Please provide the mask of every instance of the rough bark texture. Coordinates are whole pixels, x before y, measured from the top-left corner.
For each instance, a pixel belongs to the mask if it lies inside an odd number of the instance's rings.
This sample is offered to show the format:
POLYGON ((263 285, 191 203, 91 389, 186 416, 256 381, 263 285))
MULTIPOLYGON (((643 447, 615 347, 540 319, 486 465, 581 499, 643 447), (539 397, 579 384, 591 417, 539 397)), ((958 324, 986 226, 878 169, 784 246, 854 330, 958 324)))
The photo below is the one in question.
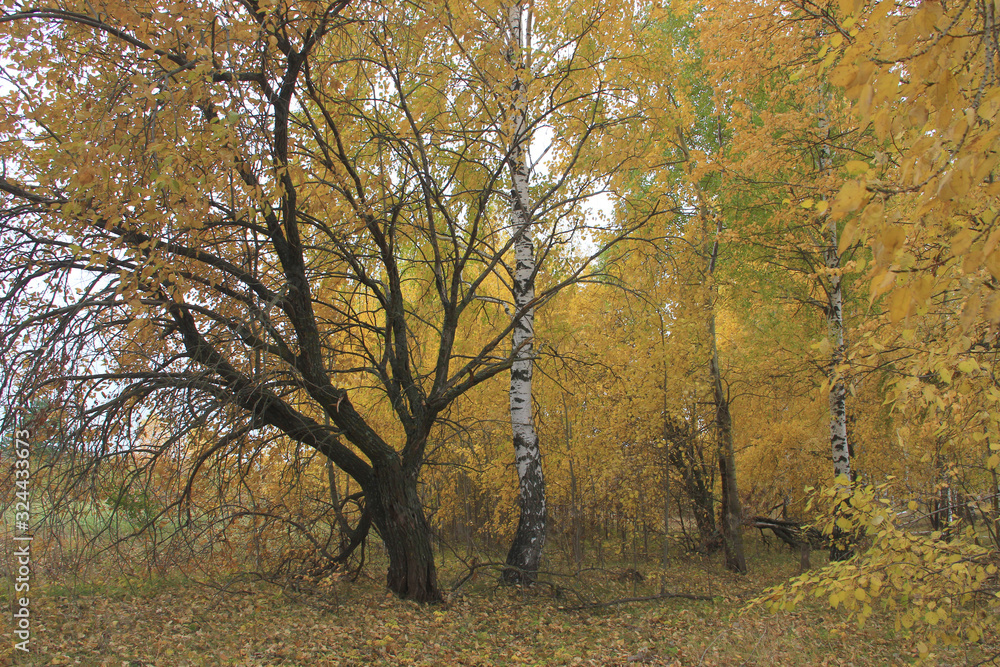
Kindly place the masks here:
POLYGON ((513 100, 510 121, 513 133, 508 159, 512 180, 511 205, 511 228, 514 235, 515 269, 513 280, 514 316, 516 320, 512 335, 512 342, 515 358, 511 371, 509 398, 515 460, 519 483, 519 501, 520 517, 516 533, 506 559, 503 580, 508 583, 528 583, 535 580, 544 544, 546 528, 546 499, 538 437, 534 426, 532 410, 533 333, 535 261, 530 227, 531 223, 527 147, 528 137, 526 117, 527 98, 523 76, 524 64, 523 45, 526 8, 519 3, 508 8, 509 45, 506 56, 515 73, 511 88, 513 100))
POLYGON ((384 468, 376 468, 374 472, 374 483, 377 490, 371 497, 375 525, 383 540, 389 560, 387 587, 402 598, 423 602, 440 602, 441 596, 437 585, 435 565, 430 540, 430 531, 416 487, 416 475, 408 474, 399 466, 391 466, 384 468))

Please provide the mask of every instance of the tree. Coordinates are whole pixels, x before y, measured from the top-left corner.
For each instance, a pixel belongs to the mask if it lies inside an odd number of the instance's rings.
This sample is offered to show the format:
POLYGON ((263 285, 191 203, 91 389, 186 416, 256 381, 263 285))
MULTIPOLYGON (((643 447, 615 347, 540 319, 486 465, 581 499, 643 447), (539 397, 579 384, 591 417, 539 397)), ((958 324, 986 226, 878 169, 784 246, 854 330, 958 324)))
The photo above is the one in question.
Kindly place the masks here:
MULTIPOLYGON (((513 367, 517 350, 501 350, 523 315, 590 271, 594 260, 632 229, 587 230, 578 207, 618 165, 590 160, 595 144, 638 116, 632 105, 601 102, 626 96, 586 66, 566 65, 550 47, 548 105, 537 116, 562 129, 550 146, 554 159, 533 206, 541 237, 536 272, 555 247, 588 232, 598 237, 597 249, 506 317, 495 289, 522 234, 502 222, 510 201, 500 187, 511 144, 499 113, 511 81, 506 63, 491 50, 506 28, 489 17, 443 15, 404 4, 352 8, 346 3, 261 3, 249 0, 212 6, 103 3, 5 11, 0 20, 14 55, 4 69, 3 158, 10 167, 2 180, 4 382, 11 393, 26 395, 53 384, 64 385, 72 439, 97 462, 137 452, 136 433, 153 418, 170 425, 172 438, 142 450, 154 459, 167 456, 186 433, 206 428, 217 435, 212 446, 180 461, 184 476, 195 480, 206 461, 227 456, 244 468, 291 444, 314 448, 355 481, 389 558, 387 586, 401 597, 423 601, 440 600, 428 524, 417 488, 430 436, 441 415, 468 390, 513 367), (71 361, 57 376, 39 377, 34 370, 55 356, 71 361), (465 336, 482 318, 489 322, 487 336, 465 336)), ((162 511, 185 506, 183 492, 162 511)))
POLYGON ((521 314, 515 323, 512 335, 512 346, 515 359, 511 366, 510 387, 510 412, 516 468, 518 474, 520 515, 517 530, 507 556, 503 579, 509 583, 529 583, 536 577, 545 540, 547 524, 545 486, 538 438, 532 414, 532 391, 535 279, 535 253, 531 233, 531 206, 529 190, 528 133, 528 96, 524 76, 526 52, 531 53, 530 34, 526 29, 531 19, 531 7, 517 2, 508 7, 508 43, 505 56, 514 76, 511 86, 512 100, 509 122, 512 127, 511 146, 508 157, 512 184, 511 201, 511 229, 516 239, 514 245, 515 263, 512 287, 514 308, 521 314))
MULTIPOLYGON (((757 15, 758 6, 734 9, 722 5, 705 14, 716 28, 704 32, 714 77, 730 85, 725 103, 732 111, 733 149, 719 161, 728 181, 761 211, 745 231, 747 240, 758 246, 761 260, 778 266, 789 274, 783 296, 819 310, 825 318, 826 332, 817 349, 826 357, 823 366, 829 410, 828 428, 834 478, 849 489, 852 479, 851 465, 852 443, 848 443, 848 386, 856 388, 861 373, 853 372, 846 338, 845 289, 863 265, 864 251, 859 252, 852 210, 834 200, 840 172, 859 170, 878 150, 871 132, 853 118, 848 101, 830 83, 813 75, 806 65, 827 50, 822 41, 834 28, 818 16, 814 22, 801 22, 799 15, 776 10, 767 15, 757 15), (744 31, 749 20, 756 28, 738 41, 718 37, 744 31), (737 67, 730 60, 736 51, 752 54, 737 67)), ((851 553, 841 545, 832 546, 831 557, 839 560, 851 553)))

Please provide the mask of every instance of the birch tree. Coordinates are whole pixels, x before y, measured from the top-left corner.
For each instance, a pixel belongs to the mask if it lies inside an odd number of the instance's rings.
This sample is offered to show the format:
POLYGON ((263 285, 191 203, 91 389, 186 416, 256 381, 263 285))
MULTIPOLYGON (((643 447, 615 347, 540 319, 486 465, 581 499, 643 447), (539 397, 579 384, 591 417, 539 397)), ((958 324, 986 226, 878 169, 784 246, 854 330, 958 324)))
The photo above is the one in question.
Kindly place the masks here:
POLYGON ((532 211, 529 188, 529 165, 528 98, 525 79, 526 55, 531 53, 530 35, 531 7, 516 3, 507 8, 507 19, 509 32, 506 59, 515 76, 511 84, 511 105, 508 122, 511 132, 511 145, 507 157, 512 182, 510 215, 514 246, 515 264, 512 280, 514 308, 519 317, 515 318, 511 341, 514 358, 510 374, 510 414, 519 491, 518 500, 520 514, 517 529, 507 556, 503 579, 509 583, 529 583, 536 577, 546 536, 546 496, 539 440, 532 413, 532 392, 535 283, 536 269, 531 227, 532 211))
MULTIPOLYGON (((847 390, 843 376, 846 359, 846 352, 843 313, 841 250, 838 232, 838 221, 844 212, 833 210, 825 225, 826 246, 823 251, 824 265, 826 269, 825 279, 820 282, 826 297, 825 310, 827 329, 827 337, 831 349, 828 370, 830 439, 834 476, 837 484, 849 491, 852 482, 850 446, 848 441, 846 400, 847 390)), ((844 542, 846 537, 836 530, 830 550, 830 560, 843 560, 851 555, 851 550, 844 542)), ((832 168, 831 149, 825 144, 819 148, 818 171, 822 176, 832 168)), ((828 129, 825 117, 820 125, 821 130, 828 129)))

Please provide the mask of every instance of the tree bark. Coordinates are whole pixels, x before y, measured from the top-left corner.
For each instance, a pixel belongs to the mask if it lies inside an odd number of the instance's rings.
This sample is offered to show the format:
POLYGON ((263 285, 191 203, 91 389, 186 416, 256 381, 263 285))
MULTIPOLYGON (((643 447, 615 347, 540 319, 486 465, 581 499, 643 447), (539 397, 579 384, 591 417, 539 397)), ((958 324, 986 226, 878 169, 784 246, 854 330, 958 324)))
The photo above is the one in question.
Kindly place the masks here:
MULTIPOLYGON (((845 347, 842 311, 841 277, 831 274, 827 313, 828 332, 833 350, 829 370, 829 378, 831 387, 829 397, 830 423, 830 437, 835 476, 844 479, 849 483, 851 479, 851 466, 847 435, 846 398, 846 387, 840 375, 839 367, 845 357, 845 347)), ((826 254, 826 267, 834 270, 839 269, 840 259, 837 250, 837 237, 836 222, 830 222, 830 247, 826 254)))
POLYGON ((430 537, 430 528, 423 511, 423 506, 416 489, 416 474, 407 472, 399 465, 376 466, 373 470, 374 493, 367 497, 372 509, 374 523, 384 543, 389 560, 387 587, 399 597, 420 602, 438 602, 442 600, 436 578, 436 572, 430 537))
POLYGON ((995 548, 1000 549, 1000 477, 995 467, 991 472, 993 484, 992 515, 993 527, 993 540, 995 548))
POLYGON ((666 357, 665 325, 662 312, 658 311, 660 325, 662 376, 662 406, 664 461, 663 498, 662 510, 663 528, 663 535, 661 559, 661 565, 665 570, 669 563, 670 557, 669 543, 670 523, 670 451, 671 444, 668 396, 668 373, 666 357))
MULTIPOLYGON (((741 510, 738 491, 732 429, 732 420, 728 398, 722 383, 716 333, 714 301, 716 291, 712 283, 709 298, 709 316, 710 371, 715 409, 715 421, 718 439, 718 461, 722 491, 721 515, 721 526, 726 568, 737 573, 747 573, 747 567, 742 540, 741 510)), ((709 282, 713 279, 719 245, 718 236, 722 230, 721 220, 717 226, 708 271, 709 282)))
POLYGON ((742 540, 741 510, 735 473, 735 459, 732 432, 732 423, 728 400, 722 384, 716 340, 714 308, 710 315, 710 331, 712 354, 710 365, 716 414, 715 420, 719 439, 718 448, 718 460, 722 493, 721 508, 722 512, 721 523, 726 568, 737 573, 747 573, 747 567, 742 540))
POLYGON ((581 567, 584 555, 583 548, 583 536, 582 513, 577 478, 575 473, 574 458, 572 454, 572 428, 564 394, 563 398, 564 426, 568 458, 570 479, 570 516, 572 535, 572 554, 574 566, 577 570, 581 567))
POLYGON ((511 87, 514 102, 510 111, 513 134, 508 159, 512 179, 511 208, 511 225, 514 236, 515 264, 513 291, 516 322, 511 336, 515 360, 511 368, 509 399, 515 460, 519 483, 519 502, 520 516, 516 533, 507 556, 502 578, 504 582, 512 584, 531 583, 536 577, 545 540, 547 518, 545 489, 538 438, 533 422, 532 405, 534 285, 536 267, 530 227, 531 222, 527 149, 527 96, 523 76, 526 9, 520 2, 508 7, 509 42, 505 57, 516 73, 511 87))
MULTIPOLYGON (((852 482, 850 452, 847 436, 846 387, 843 381, 840 368, 846 357, 842 304, 842 296, 838 231, 836 221, 830 220, 828 224, 828 245, 824 254, 825 265, 829 272, 826 313, 828 337, 833 350, 828 368, 830 428, 830 439, 836 484, 849 490, 852 482)), ((848 559, 853 553, 847 541, 847 536, 835 528, 830 550, 830 561, 836 561, 848 559)), ((820 159, 821 171, 828 167, 829 158, 828 151, 824 146, 820 159)))

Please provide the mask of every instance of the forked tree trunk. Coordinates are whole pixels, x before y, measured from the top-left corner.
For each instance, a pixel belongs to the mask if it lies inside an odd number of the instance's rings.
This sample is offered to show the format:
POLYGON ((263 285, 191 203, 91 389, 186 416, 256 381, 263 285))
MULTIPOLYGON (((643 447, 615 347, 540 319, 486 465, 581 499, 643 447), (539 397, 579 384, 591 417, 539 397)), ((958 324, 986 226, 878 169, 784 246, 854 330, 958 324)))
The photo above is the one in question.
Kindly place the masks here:
POLYGON ((373 520, 385 546, 389 561, 387 587, 401 598, 421 602, 439 602, 442 598, 437 583, 435 566, 431 543, 431 533, 416 486, 416 475, 408 472, 398 465, 376 466, 373 471, 373 493, 366 493, 366 501, 371 505, 373 520))
POLYGON ((747 567, 742 540, 741 510, 737 487, 734 450, 732 432, 732 420, 727 396, 722 385, 716 338, 714 309, 710 315, 710 331, 712 354, 710 365, 716 414, 716 423, 718 438, 718 460, 722 492, 721 511, 721 526, 726 568, 737 573, 747 573, 747 567))
POLYGON ((534 425, 532 411, 533 333, 535 259, 530 227, 529 169, 527 155, 527 98, 524 79, 524 50, 526 10, 522 4, 516 3, 508 8, 509 42, 505 57, 515 73, 511 88, 513 103, 510 112, 510 124, 513 133, 508 159, 512 180, 511 227, 514 235, 515 265, 513 292, 516 319, 512 335, 512 343, 515 359, 511 369, 509 398, 515 460, 519 483, 519 502, 520 516, 516 533, 508 554, 502 577, 506 583, 529 583, 536 578, 546 534, 546 498, 538 438, 534 425))
MULTIPOLYGON (((713 390, 716 429, 719 440, 717 453, 722 491, 721 514, 721 526, 726 568, 732 572, 747 573, 747 567, 742 540, 742 528, 741 509, 738 491, 732 429, 732 420, 728 398, 722 383, 717 342, 714 303, 715 289, 713 283, 708 302, 709 315, 710 373, 713 390)), ((713 278, 720 243, 718 238, 722 231, 721 220, 716 227, 716 239, 713 244, 708 271, 710 282, 713 278)))

